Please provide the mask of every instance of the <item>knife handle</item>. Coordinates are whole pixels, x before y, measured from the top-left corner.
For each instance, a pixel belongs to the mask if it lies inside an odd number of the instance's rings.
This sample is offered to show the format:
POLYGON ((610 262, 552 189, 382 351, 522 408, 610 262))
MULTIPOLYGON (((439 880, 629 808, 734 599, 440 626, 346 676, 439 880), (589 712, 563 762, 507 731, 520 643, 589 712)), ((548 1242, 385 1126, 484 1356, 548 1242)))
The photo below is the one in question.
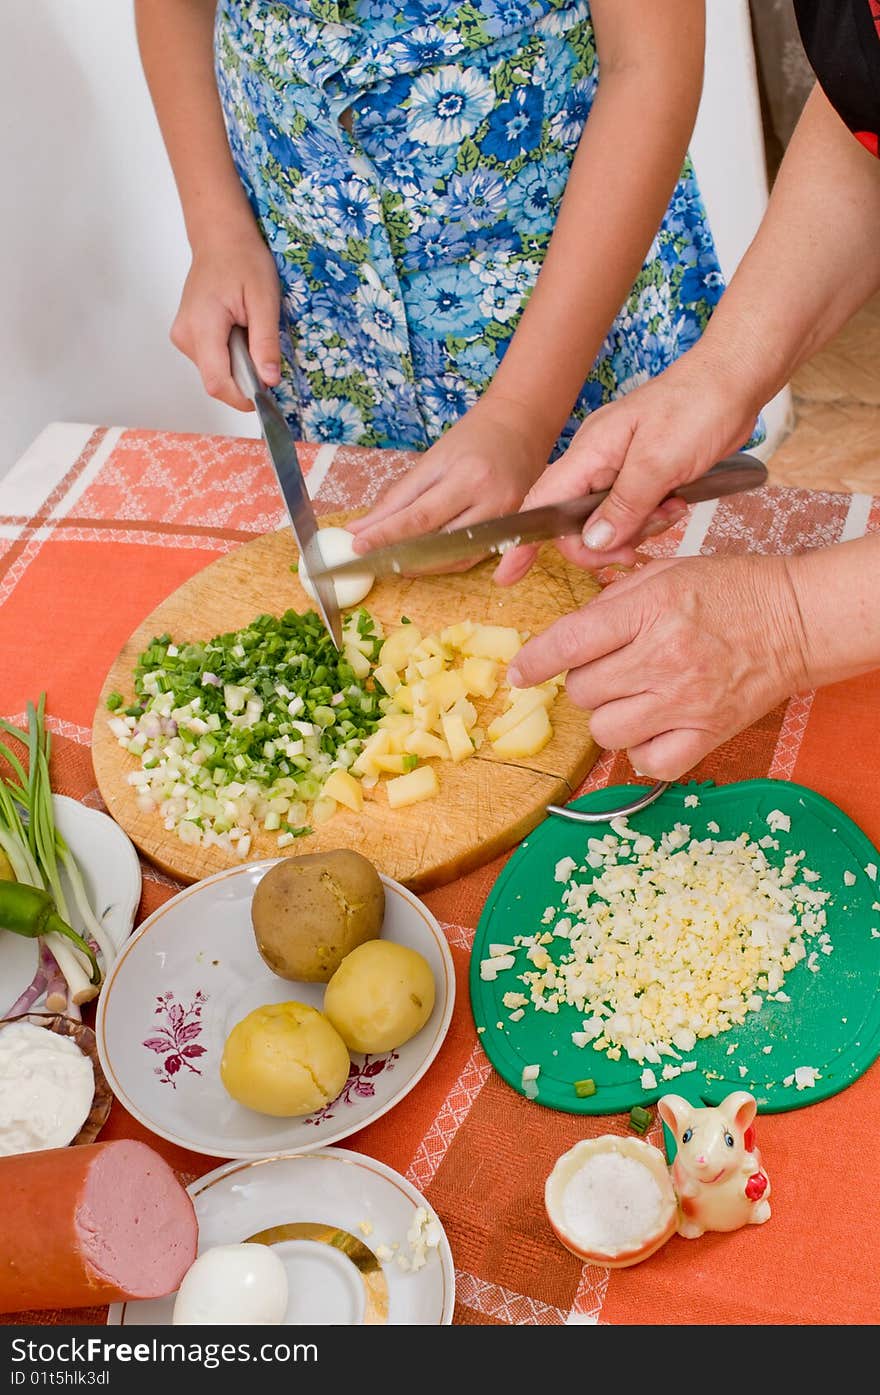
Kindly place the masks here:
POLYGON ((266 391, 266 387, 258 373, 249 351, 246 329, 235 324, 230 331, 228 346, 232 376, 237 386, 244 396, 252 400, 256 399, 258 393, 266 391))

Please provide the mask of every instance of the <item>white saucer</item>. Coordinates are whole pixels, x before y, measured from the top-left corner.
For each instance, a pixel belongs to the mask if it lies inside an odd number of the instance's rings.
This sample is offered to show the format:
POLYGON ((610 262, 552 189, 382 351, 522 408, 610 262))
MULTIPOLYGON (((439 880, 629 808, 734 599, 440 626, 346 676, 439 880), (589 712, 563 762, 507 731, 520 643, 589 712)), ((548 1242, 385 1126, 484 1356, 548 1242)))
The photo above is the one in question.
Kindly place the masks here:
MULTIPOLYGON (((393 1325, 446 1325, 452 1322, 455 1282, 452 1254, 442 1226, 439 1245, 429 1252, 424 1267, 406 1273, 397 1264, 397 1255, 410 1256, 407 1235, 418 1207, 425 1207, 431 1220, 438 1220, 420 1193, 398 1173, 378 1161, 348 1150, 328 1148, 306 1154, 292 1154, 256 1161, 227 1163, 189 1186, 199 1225, 199 1254, 216 1245, 248 1241, 269 1229, 312 1225, 325 1239, 279 1239, 274 1246, 287 1271, 290 1294, 286 1325, 359 1325, 368 1321, 393 1325), (393 1258, 380 1264, 375 1253, 379 1246, 398 1247, 393 1258)), ((112 1305, 108 1325, 170 1325, 175 1295, 162 1299, 112 1305)))

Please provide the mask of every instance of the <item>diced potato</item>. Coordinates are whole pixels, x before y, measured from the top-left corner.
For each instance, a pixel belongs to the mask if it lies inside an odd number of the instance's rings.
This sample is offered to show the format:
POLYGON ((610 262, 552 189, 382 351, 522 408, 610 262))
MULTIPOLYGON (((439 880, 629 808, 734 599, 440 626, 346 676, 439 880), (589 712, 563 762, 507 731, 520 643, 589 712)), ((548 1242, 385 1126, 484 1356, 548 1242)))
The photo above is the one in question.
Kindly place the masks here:
POLYGON ((355 623, 343 629, 343 646, 352 648, 369 657, 373 652, 374 639, 362 636, 359 632, 355 623))
POLYGON ((410 731, 413 729, 413 720, 411 715, 407 713, 392 711, 379 719, 378 728, 394 732, 399 730, 410 731))
POLYGON ((401 685, 401 680, 397 671, 389 665, 385 664, 380 664, 373 672, 373 677, 382 687, 387 694, 392 695, 401 685))
POLYGON ((413 700, 412 689, 407 685, 402 685, 395 690, 393 697, 394 706, 397 710, 410 713, 413 711, 413 700))
MULTIPOLYGON (((388 752, 383 754, 393 755, 407 754, 406 742, 413 729, 416 729, 412 725, 410 728, 400 728, 390 731, 391 739, 388 752)), ((378 761, 378 757, 374 758, 378 761)))
POLYGON ((375 758, 375 763, 379 771, 398 775, 404 774, 416 768, 418 761, 418 756, 412 753, 402 752, 388 755, 380 755, 375 758))
POLYGON ((474 631, 476 627, 473 621, 466 620, 443 629, 440 634, 440 639, 443 644, 457 650, 461 645, 474 631))
POLYGON ((380 754, 391 754, 402 753, 406 751, 405 740, 414 729, 414 718, 408 714, 392 713, 380 720, 380 728, 387 731, 389 739, 387 749, 380 754))
POLYGON ((533 755, 540 751, 552 737, 553 732, 546 708, 539 705, 518 724, 506 731, 493 742, 493 747, 496 753, 503 758, 522 759, 533 755))
POLYGON ((376 755, 387 753, 390 749, 391 741, 391 733, 386 729, 380 727, 368 740, 363 750, 352 765, 352 769, 356 774, 369 777, 378 773, 374 762, 376 755))
POLYGON ((317 827, 326 822, 336 813, 337 803, 335 799, 322 796, 316 800, 311 809, 310 820, 313 826, 317 827))
POLYGON ((441 638, 432 633, 427 636, 422 640, 421 647, 428 655, 439 657, 447 663, 452 657, 451 648, 443 642, 441 638))
POLYGON ((496 661, 484 657, 470 656, 465 659, 461 668, 462 679, 469 695, 475 695, 489 699, 494 695, 498 685, 496 661))
POLYGON ((382 646, 379 657, 381 665, 387 664, 399 672, 404 668, 412 651, 418 647, 421 641, 421 633, 416 625, 409 624, 401 627, 392 633, 382 646))
POLYGON ((334 800, 355 812, 360 812, 363 807, 363 792, 360 784, 347 770, 337 769, 330 774, 322 789, 320 799, 334 800))
POLYGON ((491 658, 505 663, 509 662, 519 650, 522 644, 518 631, 511 627, 492 625, 477 625, 459 646, 463 654, 470 656, 491 658))
POLYGON ((445 741, 432 733, 426 731, 416 730, 406 737, 404 743, 406 751, 426 759, 435 758, 449 761, 451 757, 449 748, 445 741))
POLYGON ((440 707, 437 701, 429 698, 426 702, 418 702, 414 704, 413 713, 414 726, 420 730, 429 731, 434 729, 439 724, 440 707))
POLYGON ((543 686, 516 690, 513 704, 489 725, 488 730, 489 739, 493 742, 517 725, 537 708, 548 708, 554 700, 555 689, 550 690, 543 686))
POLYGON ((416 662, 415 666, 421 678, 428 678, 444 670, 444 659, 438 655, 433 655, 425 659, 416 662))
POLYGON ((363 751, 351 767, 362 781, 365 788, 370 788, 378 781, 379 773, 373 757, 368 757, 363 751))
POLYGON ((390 731, 386 728, 380 728, 368 738, 362 754, 372 758, 377 754, 384 753, 390 750, 390 731))
POLYGON ((467 731, 470 731, 475 726, 477 719, 477 711, 473 704, 468 701, 467 698, 460 698, 453 706, 450 710, 451 714, 456 715, 460 717, 467 731))
POLYGON ((344 656, 347 661, 358 678, 365 678, 371 673, 371 664, 368 658, 358 649, 346 644, 344 650, 344 656))
POLYGON ((411 772, 388 781, 386 787, 389 806, 393 808, 400 808, 432 797, 439 792, 439 784, 435 768, 429 765, 422 766, 411 772))
POLYGON ((450 712, 442 714, 442 726, 444 737, 449 748, 452 760, 458 762, 473 755, 474 748, 461 716, 450 712))
POLYGON ((448 710, 461 698, 466 696, 465 685, 460 672, 456 670, 448 670, 437 674, 425 681, 431 697, 437 701, 441 710, 448 710))

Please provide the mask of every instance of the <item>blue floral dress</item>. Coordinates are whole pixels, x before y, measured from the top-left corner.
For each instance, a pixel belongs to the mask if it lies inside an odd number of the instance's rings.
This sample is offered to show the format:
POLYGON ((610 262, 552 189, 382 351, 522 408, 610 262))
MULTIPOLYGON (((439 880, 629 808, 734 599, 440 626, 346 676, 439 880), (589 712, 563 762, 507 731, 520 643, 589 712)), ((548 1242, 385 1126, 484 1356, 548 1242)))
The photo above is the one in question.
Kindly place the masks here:
MULTIPOLYGON (((216 73, 234 161, 277 264, 283 290, 282 332, 283 380, 277 394, 293 428, 303 439, 425 449, 476 402, 498 368, 540 271, 573 159, 597 89, 598 62, 588 0, 470 0, 457 6, 430 0, 219 0, 216 30, 216 73)), ((636 283, 609 332, 556 447, 560 451, 589 412, 662 371, 698 338, 724 286, 693 170, 687 163, 636 283)))

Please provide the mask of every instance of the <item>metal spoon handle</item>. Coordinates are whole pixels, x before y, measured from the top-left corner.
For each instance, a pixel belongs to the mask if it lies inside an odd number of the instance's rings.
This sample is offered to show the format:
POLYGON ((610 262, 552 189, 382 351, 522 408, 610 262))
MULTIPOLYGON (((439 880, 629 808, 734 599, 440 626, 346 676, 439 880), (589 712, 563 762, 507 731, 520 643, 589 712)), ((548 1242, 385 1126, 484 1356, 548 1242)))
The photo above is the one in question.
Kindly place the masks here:
POLYGON ((589 811, 575 810, 564 806, 552 805, 546 806, 546 812, 557 817, 578 823, 593 824, 607 823, 614 819, 637 813, 657 800, 670 786, 670 782, 661 781, 654 784, 650 789, 631 801, 617 807, 600 811, 589 811))

